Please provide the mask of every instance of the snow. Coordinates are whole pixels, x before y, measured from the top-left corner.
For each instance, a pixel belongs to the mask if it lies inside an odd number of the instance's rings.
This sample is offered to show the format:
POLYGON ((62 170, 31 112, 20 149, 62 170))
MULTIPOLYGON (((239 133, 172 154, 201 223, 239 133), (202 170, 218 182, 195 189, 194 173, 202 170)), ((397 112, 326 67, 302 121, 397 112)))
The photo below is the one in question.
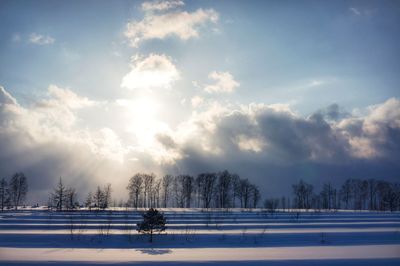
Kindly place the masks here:
POLYGON ((269 265, 400 265, 400 213, 354 212, 321 212, 281 213, 269 214, 258 211, 232 210, 223 212, 214 210, 209 212, 193 209, 164 209, 167 220, 167 234, 157 235, 153 244, 148 243, 147 238, 136 233, 135 225, 140 220, 140 213, 133 210, 117 209, 105 212, 90 212, 83 210, 75 212, 49 212, 42 208, 0 212, 0 265, 37 265, 60 264, 65 265, 119 263, 184 265, 269 265))

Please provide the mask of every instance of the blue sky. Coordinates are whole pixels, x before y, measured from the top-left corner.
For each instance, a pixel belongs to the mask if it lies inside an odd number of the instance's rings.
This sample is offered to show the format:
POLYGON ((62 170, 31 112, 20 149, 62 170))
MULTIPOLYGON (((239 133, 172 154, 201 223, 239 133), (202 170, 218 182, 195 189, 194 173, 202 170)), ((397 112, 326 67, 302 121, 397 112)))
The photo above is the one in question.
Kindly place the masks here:
POLYGON ((148 40, 135 50, 126 46, 123 33, 128 20, 139 20, 143 18, 139 1, 54 2, 50 1, 27 2, 21 1, 2 1, 1 18, 1 47, 0 54, 3 62, 0 73, 3 86, 23 97, 29 97, 33 89, 38 91, 46 89, 49 83, 55 83, 72 88, 86 95, 101 98, 115 97, 115 92, 119 90, 119 78, 129 67, 130 56, 135 53, 164 53, 172 56, 185 72, 185 77, 177 86, 190 87, 190 80, 203 80, 211 69, 227 69, 241 81, 242 88, 232 97, 236 100, 250 102, 258 99, 268 103, 298 101, 295 106, 301 111, 308 113, 333 102, 342 103, 350 108, 366 106, 399 95, 398 83, 399 53, 399 5, 394 1, 336 1, 332 3, 323 3, 319 1, 256 1, 249 3, 238 1, 215 1, 187 2, 184 9, 190 11, 199 8, 214 8, 220 15, 218 24, 212 26, 219 32, 207 31, 200 38, 184 41, 173 37, 162 40, 148 40), (26 39, 32 32, 52 36, 55 40, 53 45, 40 46, 27 43, 26 39), (286 88, 306 86, 313 79, 327 82, 313 90, 290 91, 286 88), (21 37, 20 42, 12 41, 16 35, 21 37), (359 10, 360 14, 354 13, 351 8, 359 10), (120 58, 112 53, 119 53, 120 58))
MULTIPOLYGON (((65 147, 76 146, 99 164, 110 166, 102 172, 119 170, 122 177, 135 170, 151 169, 160 174, 167 171, 197 173, 200 169, 235 168, 238 162, 248 162, 249 178, 261 181, 266 178, 277 181, 281 167, 285 167, 283 178, 300 169, 308 169, 302 178, 317 179, 325 165, 340 165, 336 175, 349 177, 349 170, 339 157, 347 158, 359 165, 377 165, 375 169, 387 169, 387 176, 394 179, 393 160, 398 159, 399 106, 400 60, 400 5, 398 1, 147 1, 136 1, 0 1, 0 84, 3 88, 1 139, 6 142, 15 141, 20 144, 9 146, 6 156, 13 164, 2 172, 5 176, 21 168, 34 175, 46 176, 46 183, 54 173, 43 166, 49 152, 38 156, 39 160, 29 163, 15 157, 16 151, 32 151, 32 146, 25 143, 28 136, 35 149, 54 144, 62 162, 67 159, 74 165, 74 152, 65 147), (291 142, 290 137, 302 141, 311 135, 315 136, 300 145, 291 142), (15 113, 10 114, 10 102, 17 102, 15 113), (279 139, 280 129, 288 134, 288 139, 279 139), (263 175, 266 164, 274 175, 263 175), (321 125, 315 125, 316 114, 321 115, 321 125), (329 110, 335 110, 335 120, 328 117, 329 110), (24 135, 10 137, 12 129, 24 135), (388 131, 378 130, 385 121, 388 131), (232 151, 236 152, 234 156, 226 156, 232 151), (10 124, 19 126, 11 129, 10 124), (311 132, 305 131, 315 126, 311 132)), ((99 173, 78 168, 66 173, 73 180, 85 176, 98 182, 106 178, 99 173)), ((350 172, 363 177, 364 170, 350 172)), ((127 179, 121 177, 121 188, 127 179)))

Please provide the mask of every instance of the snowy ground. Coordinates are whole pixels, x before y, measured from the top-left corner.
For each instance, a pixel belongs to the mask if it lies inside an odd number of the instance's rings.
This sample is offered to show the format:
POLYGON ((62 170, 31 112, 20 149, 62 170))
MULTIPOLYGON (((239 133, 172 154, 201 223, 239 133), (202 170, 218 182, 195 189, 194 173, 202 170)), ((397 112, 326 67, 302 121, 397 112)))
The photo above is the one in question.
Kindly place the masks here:
POLYGON ((185 210, 168 209, 164 211, 167 218, 167 233, 156 236, 153 244, 148 243, 147 238, 136 233, 135 225, 140 219, 139 212, 118 210, 103 212, 91 212, 85 211, 58 213, 39 210, 7 211, 0 214, 0 265, 63 265, 94 264, 109 265, 117 263, 143 265, 324 265, 400 265, 400 213, 350 212, 322 213, 312 212, 296 212, 269 214, 258 211, 215 211, 207 212, 193 209, 185 210))

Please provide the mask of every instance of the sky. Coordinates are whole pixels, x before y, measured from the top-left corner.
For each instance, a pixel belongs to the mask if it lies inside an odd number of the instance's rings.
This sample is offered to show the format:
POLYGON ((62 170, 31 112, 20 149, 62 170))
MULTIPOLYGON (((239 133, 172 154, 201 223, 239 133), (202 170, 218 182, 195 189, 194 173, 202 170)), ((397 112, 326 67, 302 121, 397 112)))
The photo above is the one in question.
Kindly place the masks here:
POLYGON ((28 201, 44 203, 61 176, 67 185, 75 186, 82 197, 98 185, 112 184, 119 199, 124 199, 129 178, 137 172, 153 172, 160 176, 167 173, 196 175, 202 172, 228 170, 248 179, 259 186, 265 197, 290 193, 291 185, 302 178, 318 187, 326 181, 338 185, 348 178, 374 178, 399 181, 400 141, 400 6, 398 1, 187 1, 180 0, 150 1, 22 1, 0 1, 0 176, 8 179, 13 173, 21 171, 27 175, 30 187, 28 201))

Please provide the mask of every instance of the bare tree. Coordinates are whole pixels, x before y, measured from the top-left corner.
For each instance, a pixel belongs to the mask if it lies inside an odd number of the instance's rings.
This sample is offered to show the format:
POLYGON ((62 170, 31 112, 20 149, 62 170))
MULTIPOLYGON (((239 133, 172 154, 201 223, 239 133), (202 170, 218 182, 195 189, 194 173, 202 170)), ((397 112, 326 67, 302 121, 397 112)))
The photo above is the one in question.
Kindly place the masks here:
POLYGON ((258 203, 261 198, 261 195, 259 190, 258 187, 253 184, 250 187, 251 192, 252 196, 252 206, 253 208, 257 208, 258 203))
POLYGON ((24 174, 21 172, 19 173, 15 173, 12 177, 9 184, 9 190, 10 200, 15 209, 25 200, 27 192, 28 192, 28 186, 27 179, 24 174))
POLYGON ((107 209, 109 206, 111 202, 111 195, 112 191, 111 184, 109 183, 104 187, 103 192, 104 200, 102 208, 105 209, 107 209))
POLYGON ((164 208, 166 208, 168 205, 169 196, 170 192, 169 191, 172 183, 173 177, 170 175, 165 175, 162 179, 163 194, 164 198, 163 200, 164 204, 164 208))
POLYGON ((225 171, 218 173, 217 195, 217 207, 223 208, 227 208, 231 206, 231 204, 230 200, 232 197, 231 193, 232 191, 233 183, 233 179, 231 174, 226 170, 225 171))
POLYGON ((241 208, 248 208, 249 206, 251 194, 251 185, 248 179, 241 179, 239 185, 238 189, 238 193, 240 197, 241 208))
POLYGON ((183 183, 184 185, 184 175, 178 175, 173 178, 173 194, 175 199, 175 203, 176 207, 180 208, 184 208, 185 202, 185 197, 183 183))
POLYGON ((232 181, 233 199, 232 205, 235 209, 236 205, 236 199, 239 199, 240 201, 240 194, 239 196, 240 188, 240 179, 239 175, 235 174, 233 174, 232 177, 232 181))
POLYGON ((340 191, 341 199, 344 201, 345 205, 345 209, 347 209, 349 208, 349 204, 351 200, 352 196, 352 180, 348 178, 342 186, 340 191))
POLYGON ((279 203, 279 199, 273 198, 268 198, 270 199, 265 199, 264 203, 264 207, 268 212, 273 213, 275 212, 278 207, 279 203))
POLYGON ((334 202, 334 191, 335 191, 330 183, 327 183, 323 185, 323 189, 320 194, 320 195, 322 199, 322 207, 323 209, 327 209, 329 210, 333 208, 334 202))
POLYGON ((377 188, 377 183, 375 179, 369 179, 368 182, 369 200, 369 209, 372 210, 376 210, 376 206, 377 188))
POLYGON ((378 184, 379 204, 380 211, 381 210, 387 210, 394 211, 399 208, 400 200, 400 188, 399 184, 392 184, 388 182, 384 181, 380 181, 378 184))
POLYGON ((153 205, 157 208, 161 206, 160 203, 160 197, 161 191, 160 193, 162 180, 160 179, 158 180, 157 180, 153 188, 153 205))
POLYGON ((281 200, 281 207, 284 212, 286 211, 286 197, 282 197, 281 200))
POLYGON ((193 191, 193 187, 194 179, 192 176, 188 175, 184 175, 181 181, 182 181, 183 194, 184 196, 185 206, 186 208, 190 208, 191 206, 192 195, 193 191))
POLYGON ((203 203, 203 208, 207 209, 211 207, 211 201, 213 197, 214 193, 215 185, 217 179, 217 175, 214 173, 203 173, 197 176, 196 182, 198 185, 200 197, 203 203))
POLYGON ((93 196, 93 200, 95 205, 98 209, 103 208, 104 204, 104 191, 98 186, 93 196))
POLYGON ((5 210, 4 209, 4 208, 8 202, 7 182, 5 179, 6 178, 2 178, 0 181, 0 203, 1 211, 5 210))
POLYGON ((311 200, 313 193, 313 187, 312 185, 307 183, 302 180, 297 184, 292 186, 295 197, 296 207, 300 209, 310 209, 311 207, 311 200))
POLYGON ((89 210, 90 212, 91 210, 91 209, 93 206, 93 197, 92 192, 89 192, 87 196, 84 204, 86 208, 87 207, 89 210))
POLYGON ((129 201, 132 206, 136 208, 138 208, 139 204, 139 199, 143 186, 142 187, 143 182, 143 178, 142 174, 137 174, 130 178, 129 183, 127 187, 129 194, 129 201))
POLYGON ((77 200, 77 194, 75 189, 73 188, 69 188, 66 190, 65 197, 65 204, 67 209, 70 210, 75 209, 79 204, 77 200))
POLYGON ((155 175, 153 174, 145 174, 143 175, 144 181, 144 188, 143 193, 144 191, 144 196, 143 201, 144 199, 144 206, 142 207, 152 207, 151 204, 152 193, 153 185, 155 179, 155 175))

